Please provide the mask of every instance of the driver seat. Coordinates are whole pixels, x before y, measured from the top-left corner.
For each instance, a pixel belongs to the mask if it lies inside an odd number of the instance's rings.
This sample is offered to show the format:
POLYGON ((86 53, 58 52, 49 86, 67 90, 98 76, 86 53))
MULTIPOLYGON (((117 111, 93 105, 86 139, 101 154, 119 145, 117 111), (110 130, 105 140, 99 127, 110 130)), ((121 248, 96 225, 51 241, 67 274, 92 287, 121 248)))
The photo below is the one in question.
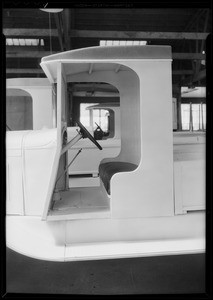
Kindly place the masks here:
POLYGON ((108 194, 110 195, 110 181, 113 175, 120 172, 129 172, 135 170, 138 166, 135 164, 126 162, 114 161, 113 162, 109 162, 100 164, 99 169, 99 175, 108 194))

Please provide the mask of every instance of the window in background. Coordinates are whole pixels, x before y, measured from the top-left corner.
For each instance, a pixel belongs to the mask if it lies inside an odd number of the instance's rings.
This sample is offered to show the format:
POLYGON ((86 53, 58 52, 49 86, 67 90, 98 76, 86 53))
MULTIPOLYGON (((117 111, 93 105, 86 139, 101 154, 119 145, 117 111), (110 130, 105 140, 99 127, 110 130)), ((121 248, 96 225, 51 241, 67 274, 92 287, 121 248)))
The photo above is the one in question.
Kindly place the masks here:
POLYGON ((195 104, 189 103, 185 103, 187 104, 181 104, 181 116, 182 126, 182 130, 199 131, 205 131, 206 129, 206 104, 202 103, 195 104))
POLYGON ((93 128, 94 136, 97 135, 97 139, 105 139, 110 138, 114 136, 114 113, 110 108, 109 110, 104 108, 97 108, 98 104, 88 103, 81 103, 80 106, 80 121, 85 127, 89 126, 93 128))
POLYGON ((32 130, 33 128, 33 109, 32 107, 33 103, 31 95, 25 91, 20 89, 7 89, 6 94, 6 129, 14 131, 19 130, 32 130))
POLYGON ((93 105, 95 105, 95 103, 81 103, 80 106, 80 121, 83 125, 87 127, 87 126, 91 126, 90 121, 90 110, 86 109, 90 106, 93 105))

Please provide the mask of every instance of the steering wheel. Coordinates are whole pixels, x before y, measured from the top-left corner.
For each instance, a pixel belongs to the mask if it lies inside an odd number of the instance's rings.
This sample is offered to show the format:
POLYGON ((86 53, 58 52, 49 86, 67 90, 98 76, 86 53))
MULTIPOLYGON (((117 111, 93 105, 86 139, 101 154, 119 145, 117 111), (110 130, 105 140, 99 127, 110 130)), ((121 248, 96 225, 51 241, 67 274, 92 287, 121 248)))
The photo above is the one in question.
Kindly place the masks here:
POLYGON ((101 151, 102 149, 101 145, 94 139, 94 138, 89 132, 82 124, 80 121, 75 120, 75 121, 78 125, 80 128, 80 133, 81 133, 83 138, 89 138, 101 151))

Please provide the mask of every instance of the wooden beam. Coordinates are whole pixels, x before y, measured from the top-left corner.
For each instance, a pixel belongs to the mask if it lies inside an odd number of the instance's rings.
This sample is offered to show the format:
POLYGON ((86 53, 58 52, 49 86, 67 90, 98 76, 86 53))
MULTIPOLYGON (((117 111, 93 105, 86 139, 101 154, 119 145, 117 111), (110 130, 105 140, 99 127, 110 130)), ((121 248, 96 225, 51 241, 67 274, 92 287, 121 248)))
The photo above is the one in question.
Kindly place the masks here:
POLYGON ((182 60, 205 60, 206 58, 205 54, 199 53, 172 53, 172 57, 173 59, 182 60))
MULTIPOLYGON (((90 38, 107 39, 166 39, 173 39, 178 40, 182 39, 193 40, 205 40, 209 33, 191 32, 153 32, 131 31, 110 31, 88 30, 70 30, 70 37, 90 38)), ((3 28, 3 34, 7 37, 49 37, 50 34, 49 29, 37 29, 33 28, 29 29, 24 28, 3 28)), ((51 29, 51 37, 57 37, 58 35, 57 29, 51 29)))
POLYGON ((71 30, 70 33, 71 37, 88 38, 110 39, 178 39, 197 40, 201 40, 205 39, 208 35, 208 33, 191 32, 153 32, 131 31, 110 31, 88 30, 71 30))
MULTIPOLYGON (((21 49, 19 51, 15 50, 13 50, 13 46, 9 46, 11 47, 7 47, 6 58, 16 58, 20 57, 35 58, 40 58, 52 54, 61 53, 59 52, 53 51, 52 53, 49 51, 31 51, 30 48, 31 50, 30 46, 28 51, 22 51, 22 47, 20 45, 19 49, 21 49)), ((205 60, 205 54, 199 53, 173 53, 172 56, 173 59, 182 60, 205 60)))
POLYGON ((172 75, 192 75, 193 74, 193 70, 172 70, 172 75))
POLYGON ((44 74, 43 70, 41 69, 21 69, 7 68, 6 71, 7 74, 44 74))
MULTIPOLYGON (((23 68, 7 68, 6 71, 6 73, 15 74, 40 74, 44 73, 42 69, 38 68, 39 69, 23 68)), ((173 70, 172 73, 172 75, 192 75, 193 73, 193 71, 191 70, 173 70)), ((115 71, 115 72, 117 71, 118 73, 120 64, 115 71)))
MULTIPOLYGON (((41 37, 49 37, 50 35, 50 29, 37 29, 33 28, 29 29, 25 28, 4 28, 3 30, 3 34, 7 37, 12 37, 16 38, 21 37, 41 37)), ((57 29, 51 29, 51 36, 54 37, 58 37, 58 34, 57 29)))
POLYGON ((42 57, 58 53, 59 52, 54 52, 53 50, 52 54, 50 51, 32 51, 28 50, 30 51, 17 52, 19 51, 15 52, 11 51, 6 53, 6 58, 42 58, 42 57))

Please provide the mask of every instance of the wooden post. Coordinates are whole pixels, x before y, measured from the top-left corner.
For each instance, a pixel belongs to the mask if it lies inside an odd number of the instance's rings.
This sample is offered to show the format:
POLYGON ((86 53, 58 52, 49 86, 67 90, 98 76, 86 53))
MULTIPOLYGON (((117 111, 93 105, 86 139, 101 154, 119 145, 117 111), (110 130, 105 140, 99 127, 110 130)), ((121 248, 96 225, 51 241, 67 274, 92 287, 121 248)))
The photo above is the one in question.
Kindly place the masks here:
POLYGON ((179 86, 173 86, 173 95, 177 100, 177 131, 181 131, 182 129, 181 111, 181 86, 177 85, 179 86))

